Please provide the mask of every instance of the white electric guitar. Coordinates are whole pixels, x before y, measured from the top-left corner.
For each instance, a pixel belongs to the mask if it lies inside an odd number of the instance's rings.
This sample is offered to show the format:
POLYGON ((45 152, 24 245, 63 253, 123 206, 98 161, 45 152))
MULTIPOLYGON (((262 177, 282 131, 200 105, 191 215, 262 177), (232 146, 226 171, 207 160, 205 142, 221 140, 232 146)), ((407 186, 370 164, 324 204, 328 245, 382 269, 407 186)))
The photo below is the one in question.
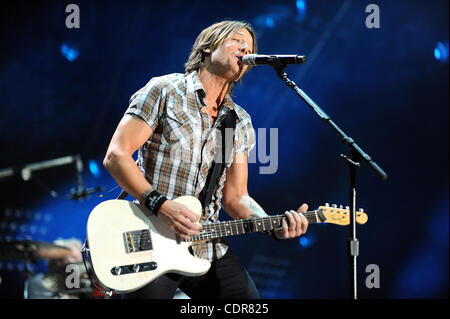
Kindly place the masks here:
MULTIPOLYGON (((182 239, 157 217, 151 214, 145 207, 126 200, 108 200, 97 205, 90 214, 87 224, 87 238, 82 251, 84 258, 87 263, 86 267, 93 283, 100 291, 110 295, 114 293, 126 293, 139 289, 165 273, 173 272, 187 276, 197 276, 205 274, 210 269, 210 261, 195 257, 189 252, 189 247, 205 240, 241 234, 271 230, 281 227, 281 222, 285 214, 246 219, 226 221, 203 225, 200 235, 192 237, 192 242, 182 239)), ((350 222, 350 213, 348 209, 333 207, 326 205, 304 214, 310 224, 319 223, 328 223, 347 226, 350 222)), ((174 200, 187 206, 191 211, 200 216, 202 208, 199 200, 192 196, 183 196, 174 200)), ((356 222, 363 225, 367 220, 367 215, 361 210, 355 213, 356 222)))

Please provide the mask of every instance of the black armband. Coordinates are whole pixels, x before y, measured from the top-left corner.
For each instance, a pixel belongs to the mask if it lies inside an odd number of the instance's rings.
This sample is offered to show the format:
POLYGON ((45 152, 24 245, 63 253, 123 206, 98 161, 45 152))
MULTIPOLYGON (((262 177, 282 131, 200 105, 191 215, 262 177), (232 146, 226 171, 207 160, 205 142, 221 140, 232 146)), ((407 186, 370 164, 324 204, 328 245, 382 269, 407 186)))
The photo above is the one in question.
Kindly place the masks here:
POLYGON ((150 210, 152 214, 157 215, 160 208, 163 203, 167 200, 166 196, 165 196, 154 190, 148 196, 145 201, 144 206, 150 210))

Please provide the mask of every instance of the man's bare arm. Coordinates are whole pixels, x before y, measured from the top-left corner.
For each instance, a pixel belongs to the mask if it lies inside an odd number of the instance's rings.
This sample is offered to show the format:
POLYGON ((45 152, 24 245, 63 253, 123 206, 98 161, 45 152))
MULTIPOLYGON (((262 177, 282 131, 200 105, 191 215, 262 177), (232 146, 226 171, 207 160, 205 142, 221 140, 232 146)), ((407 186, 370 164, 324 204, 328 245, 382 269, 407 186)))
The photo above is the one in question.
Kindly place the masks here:
MULTIPOLYGON (((109 146, 103 163, 105 167, 117 182, 127 193, 141 201, 146 200, 142 197, 148 196, 154 187, 147 181, 132 157, 135 151, 145 143, 151 136, 153 132, 149 125, 141 119, 129 115, 125 115, 119 124, 113 136, 109 146)), ((201 224, 196 223, 198 217, 183 205, 174 201, 168 200, 162 204, 159 210, 158 217, 168 225, 172 230, 185 239, 190 239, 190 235, 200 235, 201 224)))
MULTIPOLYGON (((249 196, 247 189, 248 173, 248 160, 247 156, 241 154, 237 154, 231 167, 227 170, 227 174, 223 192, 223 205, 226 212, 232 217, 236 219, 243 219, 252 217, 254 214, 262 217, 268 215, 255 200, 249 196)), ((286 218, 283 218, 282 225, 280 229, 275 230, 275 236, 281 239, 298 237, 306 232, 308 223, 305 217, 301 213, 306 212, 308 207, 305 203, 296 211, 285 212, 286 218)))
POLYGON ((147 181, 132 157, 135 151, 145 143, 152 134, 152 130, 148 124, 141 120, 129 115, 125 115, 120 122, 112 138, 103 162, 104 166, 122 188, 129 194, 135 198, 140 200, 145 191, 152 188, 151 184, 147 181))

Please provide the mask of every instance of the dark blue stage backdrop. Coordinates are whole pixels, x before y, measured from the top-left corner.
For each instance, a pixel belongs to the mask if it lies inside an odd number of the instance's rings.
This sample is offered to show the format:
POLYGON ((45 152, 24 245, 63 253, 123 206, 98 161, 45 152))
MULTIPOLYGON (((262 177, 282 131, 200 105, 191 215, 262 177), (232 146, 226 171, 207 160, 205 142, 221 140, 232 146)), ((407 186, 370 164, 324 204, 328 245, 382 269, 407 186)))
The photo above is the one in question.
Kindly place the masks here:
MULTIPOLYGON (((358 296, 366 299, 447 298, 449 249, 448 148, 449 126, 448 1, 315 0, 203 1, 75 1, 2 1, 0 5, 0 171, 0 241, 27 239, 50 242, 60 238, 76 238, 83 241, 88 214, 100 202, 117 197, 120 190, 101 164, 110 139, 128 104, 129 97, 152 77, 175 72, 182 72, 194 39, 203 28, 219 20, 231 19, 249 21, 257 32, 260 54, 303 54, 308 58, 305 64, 287 66, 286 72, 334 121, 348 135, 389 174, 385 182, 363 162, 357 172, 357 208, 364 208, 369 222, 356 228, 360 246, 358 261, 358 296), (78 154, 83 161, 82 182, 87 189, 102 186, 103 190, 78 201, 69 198, 77 184, 76 165, 70 164, 33 171, 30 180, 24 180, 19 172, 25 165, 78 154), (77 4, 80 24, 70 11, 65 10, 69 4, 77 4), (379 281, 373 278, 378 269, 379 281)), ((280 80, 270 66, 256 66, 244 79, 243 84, 235 90, 235 101, 251 114, 258 141, 249 169, 249 193, 270 214, 278 214, 307 202, 312 209, 324 204, 348 205, 349 169, 339 154, 348 154, 349 150, 332 128, 324 122, 280 80)), ((347 247, 349 228, 332 225, 311 225, 306 236, 278 243, 260 233, 230 238, 229 243, 251 275, 264 298, 304 298, 309 299, 348 298, 349 270, 347 247)), ((23 286, 23 262, 0 257, 0 298, 21 298, 23 286)), ((46 263, 40 260, 33 271, 45 271, 46 263)))

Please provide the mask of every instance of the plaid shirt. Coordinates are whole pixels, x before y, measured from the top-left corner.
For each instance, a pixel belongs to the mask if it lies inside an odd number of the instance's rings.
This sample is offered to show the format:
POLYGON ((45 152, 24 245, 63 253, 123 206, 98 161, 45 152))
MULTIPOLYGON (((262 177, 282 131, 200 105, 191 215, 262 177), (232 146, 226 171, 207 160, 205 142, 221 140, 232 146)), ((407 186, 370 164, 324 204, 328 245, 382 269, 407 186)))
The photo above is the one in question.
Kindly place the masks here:
MULTIPOLYGON (((237 115, 235 134, 233 146, 233 154, 239 153, 248 155, 255 144, 255 133, 248 113, 232 101, 231 97, 227 94, 223 101, 216 120, 212 126, 210 118, 207 112, 201 112, 205 109, 204 99, 205 93, 197 71, 187 74, 176 73, 153 78, 142 88, 132 95, 129 106, 125 114, 131 114, 137 116, 143 120, 152 128, 153 134, 139 150, 137 163, 146 178, 152 185, 154 189, 172 199, 185 195, 198 196, 205 185, 208 173, 213 161, 217 139, 221 137, 217 127, 229 110, 234 110, 237 115)), ((221 206, 222 190, 224 185, 227 169, 232 165, 232 158, 227 159, 225 170, 219 181, 219 185, 210 204, 203 212, 200 223, 205 224, 218 222, 221 206)), ((211 261, 215 258, 221 258, 226 252, 228 247, 222 239, 214 242, 207 241, 192 247, 195 255, 201 258, 205 258, 211 261)))

